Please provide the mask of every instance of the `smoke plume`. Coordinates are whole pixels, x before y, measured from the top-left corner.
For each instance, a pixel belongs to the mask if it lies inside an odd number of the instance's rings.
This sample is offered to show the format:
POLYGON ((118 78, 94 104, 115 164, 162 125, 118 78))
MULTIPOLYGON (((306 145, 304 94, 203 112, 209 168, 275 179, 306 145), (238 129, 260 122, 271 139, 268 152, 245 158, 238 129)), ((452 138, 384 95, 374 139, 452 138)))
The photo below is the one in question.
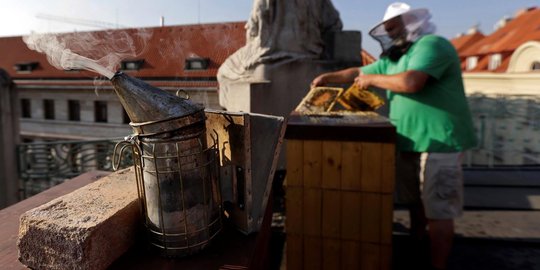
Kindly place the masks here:
POLYGON ((81 32, 65 34, 43 34, 33 33, 22 38, 30 49, 46 54, 49 63, 59 69, 69 70, 70 69, 84 69, 98 73, 110 79, 118 68, 120 63, 123 59, 136 57, 142 53, 147 48, 147 44, 152 35, 152 31, 148 29, 134 29, 130 30, 114 30, 95 32, 81 32))

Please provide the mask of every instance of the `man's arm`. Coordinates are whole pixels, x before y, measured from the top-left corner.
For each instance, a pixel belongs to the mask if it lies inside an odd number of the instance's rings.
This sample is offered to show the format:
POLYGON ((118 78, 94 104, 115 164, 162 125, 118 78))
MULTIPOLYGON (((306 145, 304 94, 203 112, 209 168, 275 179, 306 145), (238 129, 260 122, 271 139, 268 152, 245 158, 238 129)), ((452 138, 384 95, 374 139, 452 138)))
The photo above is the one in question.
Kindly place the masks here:
POLYGON ((359 76, 360 72, 359 68, 354 67, 334 72, 325 73, 318 76, 312 81, 311 86, 312 88, 318 86, 322 86, 331 83, 349 83, 354 82, 355 78, 359 76))
POLYGON ((393 92, 400 93, 415 93, 419 91, 423 88, 429 77, 429 75, 420 71, 411 70, 393 75, 365 74, 359 74, 359 76, 355 78, 355 84, 361 89, 366 89, 371 86, 373 86, 384 89, 387 89, 393 92))

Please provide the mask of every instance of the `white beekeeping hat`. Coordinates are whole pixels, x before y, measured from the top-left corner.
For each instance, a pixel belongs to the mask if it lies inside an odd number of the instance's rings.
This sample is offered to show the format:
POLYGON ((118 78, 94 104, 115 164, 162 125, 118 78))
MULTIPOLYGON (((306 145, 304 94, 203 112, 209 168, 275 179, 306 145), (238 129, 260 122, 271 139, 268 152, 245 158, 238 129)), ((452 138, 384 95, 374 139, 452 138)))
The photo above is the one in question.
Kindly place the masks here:
POLYGON ((370 35, 381 43, 383 51, 387 49, 392 45, 392 41, 387 32, 384 26, 385 22, 397 17, 401 16, 407 32, 407 40, 413 42, 415 41, 420 37, 426 34, 430 34, 435 32, 435 25, 429 21, 431 17, 429 10, 424 8, 412 9, 408 4, 400 2, 396 2, 389 5, 383 17, 382 21, 372 28, 369 32, 370 35))

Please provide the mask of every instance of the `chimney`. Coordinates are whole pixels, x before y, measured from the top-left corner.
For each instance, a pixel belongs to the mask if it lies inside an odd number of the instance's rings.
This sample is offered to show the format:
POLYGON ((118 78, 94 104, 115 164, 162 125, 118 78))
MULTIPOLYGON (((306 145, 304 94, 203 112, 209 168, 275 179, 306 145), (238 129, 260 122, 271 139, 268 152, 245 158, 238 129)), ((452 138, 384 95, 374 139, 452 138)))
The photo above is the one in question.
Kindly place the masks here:
POLYGON ((512 17, 506 15, 498 21, 494 26, 494 29, 495 31, 505 26, 506 26, 506 24, 512 20, 512 17))
POLYGON ((160 26, 163 27, 164 27, 164 16, 160 16, 160 26))
POLYGON ((518 12, 517 10, 514 16, 517 18, 518 17, 530 11, 532 11, 536 9, 538 7, 531 7, 527 8, 519 9, 518 12))
POLYGON ((476 24, 474 25, 470 28, 468 29, 466 33, 467 35, 471 35, 475 34, 479 32, 479 24, 476 24))

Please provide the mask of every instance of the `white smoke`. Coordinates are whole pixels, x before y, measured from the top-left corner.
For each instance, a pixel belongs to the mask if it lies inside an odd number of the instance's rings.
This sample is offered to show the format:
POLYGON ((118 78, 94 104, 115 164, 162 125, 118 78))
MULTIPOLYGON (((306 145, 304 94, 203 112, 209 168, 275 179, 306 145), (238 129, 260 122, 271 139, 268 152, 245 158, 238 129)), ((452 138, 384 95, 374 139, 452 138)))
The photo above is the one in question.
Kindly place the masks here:
POLYGON ((147 48, 147 44, 152 35, 152 31, 148 29, 139 29, 135 30, 127 30, 123 31, 117 30, 63 34, 45 34, 33 33, 22 38, 30 49, 46 54, 49 63, 59 69, 69 70, 70 69, 84 69, 98 73, 108 78, 112 78, 120 63, 123 59, 136 57, 142 53, 147 48))

